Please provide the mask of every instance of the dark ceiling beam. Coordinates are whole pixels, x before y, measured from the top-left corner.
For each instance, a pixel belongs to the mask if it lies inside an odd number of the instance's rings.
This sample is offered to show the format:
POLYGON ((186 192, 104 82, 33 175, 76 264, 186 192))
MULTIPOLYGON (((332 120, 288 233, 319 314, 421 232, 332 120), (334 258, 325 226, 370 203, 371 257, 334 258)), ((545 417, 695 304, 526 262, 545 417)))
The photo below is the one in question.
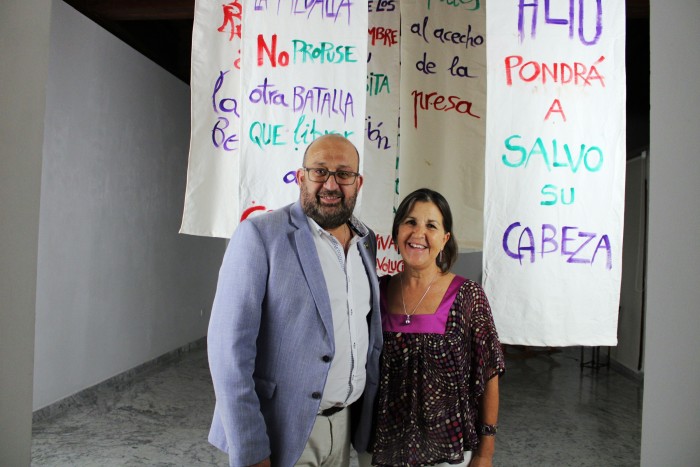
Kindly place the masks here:
POLYGON ((89 17, 95 17, 105 21, 142 21, 171 20, 194 19, 194 0, 66 0, 69 4, 89 17))
POLYGON ((637 19, 644 18, 649 19, 649 0, 626 0, 626 16, 629 18, 633 18, 637 19))
MULTIPOLYGON (((194 6, 195 0, 67 0, 68 3, 88 16, 96 16, 108 21, 147 20, 161 20, 192 19, 194 15, 194 6)), ((632 18, 649 18, 649 0, 626 0, 626 16, 632 18)))

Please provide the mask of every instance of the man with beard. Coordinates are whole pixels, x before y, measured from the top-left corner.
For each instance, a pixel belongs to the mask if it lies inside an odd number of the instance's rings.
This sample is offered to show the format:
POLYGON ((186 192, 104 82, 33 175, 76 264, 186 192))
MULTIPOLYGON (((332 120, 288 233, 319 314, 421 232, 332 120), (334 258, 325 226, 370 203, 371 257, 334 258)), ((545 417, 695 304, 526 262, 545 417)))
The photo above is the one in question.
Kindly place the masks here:
POLYGON ((208 333, 209 362, 216 395, 216 405, 208 441, 229 454, 230 466, 349 466, 351 437, 356 450, 362 453, 367 447, 378 378, 378 361, 382 343, 378 287, 375 269, 376 241, 373 233, 352 214, 363 179, 359 172, 359 155, 354 145, 342 136, 329 134, 316 139, 305 151, 302 167, 296 173, 300 189, 300 200, 283 208, 243 221, 236 230, 229 244, 221 267, 208 333))

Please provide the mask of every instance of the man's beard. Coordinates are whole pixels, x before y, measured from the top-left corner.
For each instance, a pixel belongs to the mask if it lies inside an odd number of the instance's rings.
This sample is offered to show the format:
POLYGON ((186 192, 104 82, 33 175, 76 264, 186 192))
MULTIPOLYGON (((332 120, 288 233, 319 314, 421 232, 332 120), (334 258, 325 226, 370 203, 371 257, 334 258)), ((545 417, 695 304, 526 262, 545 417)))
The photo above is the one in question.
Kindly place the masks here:
POLYGON ((301 187, 301 199, 302 207, 306 215, 314 220, 318 225, 327 230, 336 228, 347 222, 351 216, 355 206, 357 195, 357 191, 351 197, 345 197, 341 191, 333 191, 321 190, 314 195, 308 192, 306 185, 302 182, 301 187), (323 195, 336 195, 340 197, 340 202, 336 205, 330 206, 322 205, 318 197, 323 195))

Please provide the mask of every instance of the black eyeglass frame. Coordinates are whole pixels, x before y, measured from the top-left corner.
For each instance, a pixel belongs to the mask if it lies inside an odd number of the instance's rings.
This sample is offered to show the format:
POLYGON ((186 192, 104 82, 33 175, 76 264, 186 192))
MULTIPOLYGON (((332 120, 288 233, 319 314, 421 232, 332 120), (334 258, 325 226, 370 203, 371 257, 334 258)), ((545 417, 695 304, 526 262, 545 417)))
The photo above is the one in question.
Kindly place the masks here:
POLYGON ((309 175, 310 181, 317 183, 325 183, 330 177, 332 175, 338 185, 353 185, 361 174, 359 173, 346 170, 331 171, 327 169, 320 167, 302 167, 309 175), (325 178, 324 176, 322 181, 318 179, 314 180, 314 178, 317 174, 311 175, 311 171, 322 171, 326 173, 325 178), (347 182, 347 180, 337 176, 338 173, 343 174, 353 175, 352 181, 347 182))

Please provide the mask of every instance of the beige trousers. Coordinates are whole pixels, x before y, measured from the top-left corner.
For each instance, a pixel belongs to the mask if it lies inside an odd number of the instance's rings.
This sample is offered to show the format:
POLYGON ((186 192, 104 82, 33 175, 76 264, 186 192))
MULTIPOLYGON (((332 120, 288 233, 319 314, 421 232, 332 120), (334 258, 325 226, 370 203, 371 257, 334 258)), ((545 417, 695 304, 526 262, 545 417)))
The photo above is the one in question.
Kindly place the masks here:
MULTIPOLYGON (((436 464, 430 467, 467 467, 471 459, 471 451, 466 451, 464 454, 464 462, 457 464, 452 464, 444 463, 436 464)), ((360 453, 358 455, 359 467, 369 467, 372 465, 371 462, 372 455, 369 453, 360 453)))
POLYGON ((347 408, 328 417, 317 415, 310 437, 300 458, 295 465, 301 467, 349 467, 350 459, 350 410, 347 408))

